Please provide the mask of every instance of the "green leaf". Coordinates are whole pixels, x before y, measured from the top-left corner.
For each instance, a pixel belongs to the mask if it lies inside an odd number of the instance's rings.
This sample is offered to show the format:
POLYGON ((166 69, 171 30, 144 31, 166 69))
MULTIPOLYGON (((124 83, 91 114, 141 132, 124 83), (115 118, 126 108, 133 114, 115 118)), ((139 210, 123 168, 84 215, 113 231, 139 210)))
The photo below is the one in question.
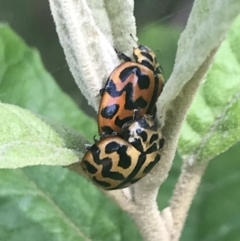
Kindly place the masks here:
POLYGON ((67 129, 61 128, 55 130, 28 111, 13 105, 0 103, 0 110, 1 114, 0 123, 0 168, 16 168, 33 165, 41 165, 45 164, 52 165, 68 165, 79 160, 79 156, 83 153, 77 150, 80 146, 83 151, 83 143, 80 137, 67 129))
POLYGON ((240 61, 240 54, 239 41, 235 41, 240 39, 239 27, 240 23, 240 17, 238 17, 228 34, 226 39, 222 44, 215 58, 214 62, 198 92, 190 109, 185 123, 184 123, 179 142, 179 151, 184 158, 194 158, 194 160, 209 160, 221 153, 225 151, 235 143, 240 140, 240 85, 240 61))
MULTIPOLYGON (((96 127, 95 122, 78 109, 75 103, 65 94, 60 89, 49 74, 45 70, 41 62, 38 52, 26 46, 24 42, 5 25, 0 25, 0 64, 2 67, 0 71, 0 98, 2 101, 18 105, 40 114, 54 119, 80 130, 86 136, 96 134, 96 127)), ((0 168, 15 168, 33 165, 45 164, 52 165, 67 165, 79 160, 79 156, 82 156, 83 146, 85 140, 76 133, 63 127, 53 122, 49 125, 30 113, 12 105, 5 105, 1 104, 0 129, 0 168)))
POLYGON ((85 241, 94 240, 114 241, 127 240, 131 237, 135 240, 141 240, 132 221, 115 205, 103 195, 91 184, 81 177, 65 169, 58 167, 32 167, 19 170, 0 170, 0 228, 0 235, 2 240, 28 240, 60 240, 77 241, 81 240, 85 241))
POLYGON ((95 121, 87 116, 82 112, 68 95, 64 94, 49 73, 45 69, 41 61, 38 51, 29 47, 6 25, 0 25, 0 101, 8 103, 14 104, 57 121, 80 131, 85 137, 92 138, 93 135, 97 134, 97 130, 95 121))

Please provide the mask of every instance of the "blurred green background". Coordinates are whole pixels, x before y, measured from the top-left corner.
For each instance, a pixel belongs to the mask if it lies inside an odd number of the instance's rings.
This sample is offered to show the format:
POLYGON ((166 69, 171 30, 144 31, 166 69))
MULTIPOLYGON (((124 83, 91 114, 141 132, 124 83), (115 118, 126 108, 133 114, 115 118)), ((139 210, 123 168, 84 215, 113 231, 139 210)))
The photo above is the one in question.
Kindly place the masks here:
MULTIPOLYGON (((239 172, 240 168, 239 158, 240 154, 239 149, 240 145, 238 144, 211 162, 202 181, 199 191, 194 200, 181 240, 183 241, 202 240, 206 241, 219 240, 223 241, 227 240, 234 241, 240 240, 240 209, 239 205, 240 197, 240 193, 238 189, 240 178, 239 172)), ((0 0, 0 21, 6 22, 25 40, 27 44, 39 50, 44 64, 63 90, 68 93, 85 113, 95 118, 97 113, 89 106, 77 87, 67 66, 62 49, 59 43, 52 17, 50 11, 48 1, 28 0, 17 1, 15 0, 0 0)), ((167 80, 173 68, 175 55, 177 47, 177 41, 181 32, 186 24, 192 5, 192 0, 169 1, 165 0, 144 0, 142 1, 135 1, 135 13, 138 29, 138 35, 140 42, 147 45, 153 49, 158 51, 158 59, 164 70, 164 75, 167 80)), ((158 199, 160 207, 164 208, 167 204, 180 171, 181 161, 177 155, 168 179, 161 189, 158 199)))

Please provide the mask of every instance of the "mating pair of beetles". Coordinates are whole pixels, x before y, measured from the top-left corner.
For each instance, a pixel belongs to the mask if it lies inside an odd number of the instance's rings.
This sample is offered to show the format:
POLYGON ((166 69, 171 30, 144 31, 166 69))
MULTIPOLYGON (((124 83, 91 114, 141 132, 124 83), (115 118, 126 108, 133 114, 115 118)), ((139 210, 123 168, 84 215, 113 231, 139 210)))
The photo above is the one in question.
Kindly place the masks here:
POLYGON ((99 141, 94 137, 95 144, 91 145, 87 144, 85 146, 87 150, 81 162, 82 168, 91 181, 98 186, 107 190, 111 190, 124 188, 138 181, 148 173, 161 158, 161 151, 164 145, 164 139, 155 117, 156 113, 156 102, 163 88, 164 83, 161 66, 158 64, 155 53, 147 47, 139 44, 133 51, 134 61, 123 53, 116 51, 118 55, 124 62, 115 68, 107 80, 105 87, 100 90, 101 98, 98 114, 98 126, 100 137, 99 141))

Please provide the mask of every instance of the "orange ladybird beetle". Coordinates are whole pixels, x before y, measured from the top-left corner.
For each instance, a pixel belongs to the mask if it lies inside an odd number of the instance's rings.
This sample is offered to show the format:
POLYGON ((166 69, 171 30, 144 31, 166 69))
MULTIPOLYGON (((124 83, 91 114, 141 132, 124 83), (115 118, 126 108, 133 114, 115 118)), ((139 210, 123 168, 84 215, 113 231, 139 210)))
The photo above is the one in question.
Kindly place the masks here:
POLYGON ((132 119, 134 109, 139 109, 139 115, 142 116, 145 114, 155 115, 156 109, 155 105, 158 97, 163 89, 164 83, 161 66, 158 64, 155 53, 147 47, 142 45, 137 45, 139 46, 133 49, 133 54, 135 62, 130 58, 121 52, 117 52, 119 58, 125 61, 114 69, 107 80, 105 87, 99 91, 102 96, 99 107, 98 116, 98 126, 100 135, 103 133, 110 134, 114 132, 121 133, 122 129, 121 129, 124 124, 132 119))
POLYGON ((82 159, 81 166, 88 177, 93 183, 102 188, 108 190, 120 189, 129 186, 142 178, 160 161, 161 155, 161 150, 163 147, 165 140, 162 135, 161 130, 158 126, 157 122, 149 115, 144 115, 143 117, 135 118, 131 121, 126 123, 123 127, 123 134, 119 134, 115 132, 108 136, 102 135, 99 141, 96 140, 95 144, 85 146, 88 150, 82 159), (124 135, 125 135, 124 139, 122 135, 124 135))

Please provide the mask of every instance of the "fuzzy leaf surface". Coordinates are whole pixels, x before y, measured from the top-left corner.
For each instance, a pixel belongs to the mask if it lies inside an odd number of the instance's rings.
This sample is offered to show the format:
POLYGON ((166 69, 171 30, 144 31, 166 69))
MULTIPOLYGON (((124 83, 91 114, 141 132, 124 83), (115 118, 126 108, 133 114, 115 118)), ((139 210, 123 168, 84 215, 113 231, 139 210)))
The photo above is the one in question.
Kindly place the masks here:
POLYGON ((240 77, 239 79, 240 73, 240 41, 239 43, 240 33, 239 29, 240 25, 240 17, 238 17, 232 26, 228 34, 226 39, 222 44, 209 71, 206 76, 204 82, 201 86, 190 109, 185 123, 184 123, 179 142, 179 150, 181 155, 185 158, 197 160, 208 160, 227 150, 227 149, 240 140, 240 77))

